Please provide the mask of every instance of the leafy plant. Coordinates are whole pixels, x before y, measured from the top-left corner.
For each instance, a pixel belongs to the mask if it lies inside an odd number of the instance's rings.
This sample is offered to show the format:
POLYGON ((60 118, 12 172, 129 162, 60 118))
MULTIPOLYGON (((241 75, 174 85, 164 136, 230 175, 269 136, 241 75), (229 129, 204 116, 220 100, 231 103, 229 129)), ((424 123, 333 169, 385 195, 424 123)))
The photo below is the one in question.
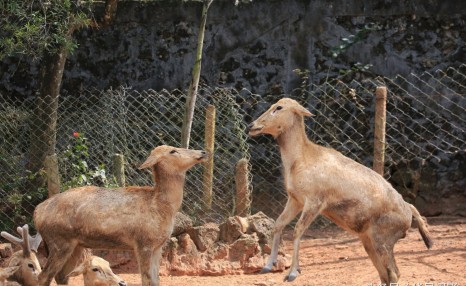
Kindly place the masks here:
POLYGON ((341 38, 342 44, 335 46, 331 48, 332 56, 335 58, 347 50, 353 45, 366 39, 370 33, 370 32, 377 31, 381 30, 383 28, 379 25, 374 23, 367 23, 369 24, 365 24, 363 28, 359 29, 357 29, 355 34, 354 35, 352 34, 346 37, 341 38))
POLYGON ((0 25, 2 28, 2 41, 0 41, 0 58, 16 54, 28 55, 35 59, 40 59, 45 52, 53 54, 63 47, 68 51, 71 51, 77 47, 76 42, 72 39, 71 35, 74 30, 84 26, 88 26, 91 22, 91 9, 93 1, 54 0, 46 1, 21 0, 2 0, 0 3, 0 25))
POLYGON ((63 154, 64 155, 63 159, 65 166, 63 174, 66 179, 62 189, 67 189, 75 187, 95 184, 107 186, 111 183, 107 179, 104 163, 99 165, 95 169, 91 169, 87 161, 89 156, 87 140, 83 133, 73 132, 73 144, 66 149, 63 154))
POLYGON ((22 191, 25 184, 39 176, 45 176, 44 172, 40 172, 34 174, 28 173, 14 177, 6 183, 0 185, 0 200, 3 202, 0 205, 0 223, 1 229, 12 229, 16 226, 25 224, 26 223, 31 224, 32 220, 32 212, 37 202, 40 202, 47 198, 47 188, 38 188, 35 192, 23 193, 22 191))

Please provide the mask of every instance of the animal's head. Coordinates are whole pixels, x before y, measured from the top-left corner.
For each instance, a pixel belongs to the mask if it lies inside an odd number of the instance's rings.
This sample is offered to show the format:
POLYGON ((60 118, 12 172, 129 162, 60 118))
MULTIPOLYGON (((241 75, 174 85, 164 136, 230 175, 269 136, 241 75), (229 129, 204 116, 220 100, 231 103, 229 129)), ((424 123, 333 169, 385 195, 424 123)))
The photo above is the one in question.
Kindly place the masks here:
POLYGON ((196 164, 202 162, 206 160, 208 156, 207 152, 200 150, 190 150, 181 148, 177 148, 165 145, 160 146, 152 150, 149 156, 146 160, 139 168, 142 169, 157 166, 161 169, 166 173, 172 174, 176 174, 184 172, 196 164))
POLYGON ((110 266, 109 262, 102 258, 96 256, 92 256, 85 260, 71 272, 68 276, 77 276, 83 274, 84 284, 86 286, 125 286, 127 285, 125 281, 115 274, 113 272, 110 266))
POLYGON ((1 269, 0 267, 0 286, 4 286, 6 282, 6 278, 7 279, 15 273, 20 267, 21 266, 11 266, 13 267, 8 267, 1 269))
POLYGON ((269 134, 276 138, 287 130, 299 120, 302 121, 303 116, 312 116, 314 115, 296 101, 288 98, 283 98, 274 104, 258 118, 248 126, 250 136, 255 136, 263 134, 269 134))
POLYGON ((37 258, 37 250, 42 240, 42 239, 39 233, 33 237, 29 235, 28 225, 24 225, 23 227, 18 227, 17 230, 21 237, 21 238, 16 237, 6 232, 1 232, 1 236, 14 244, 19 245, 22 249, 22 250, 15 252, 9 262, 9 267, 18 266, 18 269, 13 274, 10 279, 19 283, 25 286, 34 285, 38 285, 38 276, 41 271, 41 267, 37 258))

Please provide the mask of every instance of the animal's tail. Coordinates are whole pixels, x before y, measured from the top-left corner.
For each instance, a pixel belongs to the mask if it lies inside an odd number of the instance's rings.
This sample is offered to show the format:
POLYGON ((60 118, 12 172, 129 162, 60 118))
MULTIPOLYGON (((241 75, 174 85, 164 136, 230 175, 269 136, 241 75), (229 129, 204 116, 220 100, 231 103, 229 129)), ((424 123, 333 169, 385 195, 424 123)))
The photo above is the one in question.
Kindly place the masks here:
POLYGON ((427 248, 430 249, 433 245, 433 241, 430 233, 428 229, 427 228, 427 224, 424 219, 413 205, 409 204, 408 204, 412 211, 413 216, 416 221, 417 222, 419 231, 424 242, 427 248))

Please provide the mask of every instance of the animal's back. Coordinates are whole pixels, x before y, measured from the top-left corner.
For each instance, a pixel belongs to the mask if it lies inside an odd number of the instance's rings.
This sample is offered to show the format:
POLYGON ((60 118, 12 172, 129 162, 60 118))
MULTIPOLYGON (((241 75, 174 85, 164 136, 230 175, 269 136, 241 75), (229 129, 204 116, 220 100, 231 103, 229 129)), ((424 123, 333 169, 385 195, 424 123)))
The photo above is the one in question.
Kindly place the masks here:
POLYGON ((52 197, 37 206, 34 215, 35 224, 39 232, 43 234, 44 240, 48 240, 49 233, 52 240, 55 235, 67 240, 73 240, 84 247, 93 248, 113 248, 127 249, 132 247, 131 242, 135 236, 146 236, 159 222, 160 216, 156 212, 166 212, 163 204, 152 205, 148 203, 155 194, 144 189, 128 191, 124 188, 110 189, 95 187, 85 187, 68 190, 52 197), (124 221, 125 227, 121 228, 124 221), (125 233, 131 235, 123 235, 125 233))
POLYGON ((327 206, 322 213, 344 228, 353 232, 360 232, 364 230, 367 222, 381 216, 393 214, 402 215, 404 220, 411 220, 411 211, 399 193, 380 175, 371 169, 345 156, 339 152, 332 149, 321 147, 325 154, 317 164, 321 164, 321 170, 324 182, 321 184, 327 188, 321 191, 326 192, 327 206))

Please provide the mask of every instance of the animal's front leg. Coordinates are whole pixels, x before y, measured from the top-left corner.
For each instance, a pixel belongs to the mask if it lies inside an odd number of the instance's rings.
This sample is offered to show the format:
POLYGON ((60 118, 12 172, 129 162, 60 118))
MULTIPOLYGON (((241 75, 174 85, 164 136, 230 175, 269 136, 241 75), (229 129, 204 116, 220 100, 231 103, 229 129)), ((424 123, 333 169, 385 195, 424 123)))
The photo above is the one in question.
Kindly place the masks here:
POLYGON ((295 227, 294 233, 293 248, 293 252, 292 263, 289 272, 285 277, 284 281, 290 282, 296 279, 296 278, 301 271, 299 267, 299 252, 300 240, 304 232, 309 226, 318 214, 321 209, 321 205, 312 200, 306 199, 301 215, 295 227))
POLYGON ((141 285, 144 286, 159 286, 158 276, 157 279, 153 279, 152 259, 153 249, 152 247, 146 246, 138 246, 136 250, 137 258, 140 272, 141 276, 141 285))
POLYGON ((159 284, 159 273, 160 261, 162 254, 162 246, 160 246, 152 253, 150 269, 151 277, 151 285, 155 285, 158 286, 159 284))
POLYGON ((276 221, 274 227, 273 234, 273 239, 271 253, 266 264, 263 268, 260 273, 267 273, 271 271, 277 260, 279 244, 282 231, 285 226, 298 214, 302 207, 296 200, 289 196, 285 207, 283 211, 276 221))

